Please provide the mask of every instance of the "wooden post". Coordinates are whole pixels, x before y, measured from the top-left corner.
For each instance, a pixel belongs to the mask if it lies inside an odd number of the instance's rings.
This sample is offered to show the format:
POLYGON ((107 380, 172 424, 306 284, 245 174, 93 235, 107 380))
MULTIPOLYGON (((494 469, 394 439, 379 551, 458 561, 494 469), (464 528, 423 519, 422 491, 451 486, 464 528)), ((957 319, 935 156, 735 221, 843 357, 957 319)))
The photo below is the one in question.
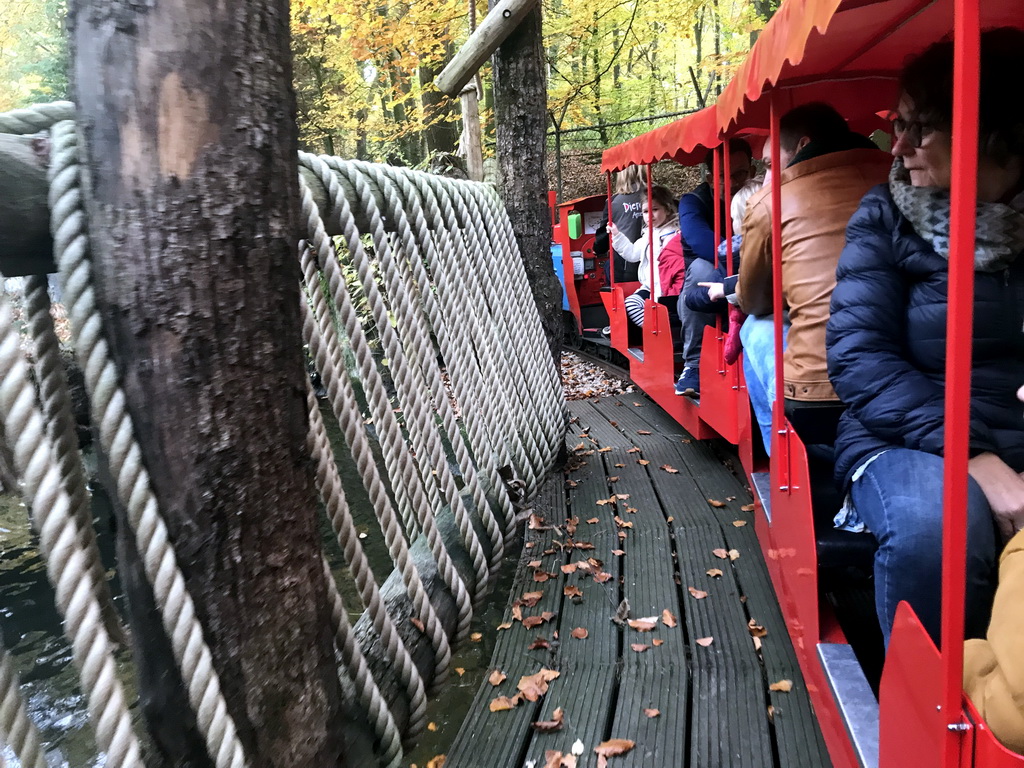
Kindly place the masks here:
POLYGON ((498 0, 492 7, 479 26, 445 68, 438 77, 436 83, 439 90, 452 96, 458 94, 494 52, 517 28, 525 17, 537 4, 539 0, 498 0))
MULTIPOLYGON (((83 173, 99 305, 148 471, 250 767, 371 765, 366 723, 353 721, 342 707, 317 522, 313 468, 306 451, 306 371, 301 345, 299 270, 295 254, 299 220, 296 109, 292 87, 288 0, 251 0, 245 3, 187 0, 111 4, 105 0, 72 0, 70 11, 73 80, 85 160, 83 173)), ((122 512, 118 525, 120 570, 126 587, 143 714, 159 758, 168 765, 208 765, 168 644, 122 512)))
POLYGON ((467 167, 470 180, 477 181, 483 181, 483 163, 479 106, 479 98, 475 82, 471 82, 461 90, 461 94, 463 131, 462 135, 467 163, 467 167))

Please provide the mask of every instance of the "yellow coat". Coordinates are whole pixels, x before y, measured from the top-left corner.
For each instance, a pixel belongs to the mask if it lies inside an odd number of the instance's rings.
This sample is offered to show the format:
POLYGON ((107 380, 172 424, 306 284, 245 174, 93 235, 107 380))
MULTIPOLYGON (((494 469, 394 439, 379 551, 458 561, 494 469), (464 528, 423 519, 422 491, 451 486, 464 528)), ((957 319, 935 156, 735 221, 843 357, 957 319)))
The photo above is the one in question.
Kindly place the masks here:
POLYGON ((990 625, 985 640, 967 640, 965 646, 964 687, 966 692, 1000 742, 1016 752, 1024 753, 1024 531, 1020 531, 1009 542, 1001 555, 999 586, 996 593, 990 625))

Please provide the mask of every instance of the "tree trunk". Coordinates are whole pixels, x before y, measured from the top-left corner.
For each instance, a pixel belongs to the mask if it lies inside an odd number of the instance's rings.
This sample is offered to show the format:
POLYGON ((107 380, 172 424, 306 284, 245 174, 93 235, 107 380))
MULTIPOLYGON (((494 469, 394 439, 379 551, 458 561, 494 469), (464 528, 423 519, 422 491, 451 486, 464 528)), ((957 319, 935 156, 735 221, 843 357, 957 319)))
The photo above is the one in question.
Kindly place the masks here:
POLYGON ((454 52, 450 43, 446 48, 445 60, 434 66, 423 66, 419 68, 419 78, 421 89, 420 99, 425 123, 424 137, 427 156, 439 153, 456 153, 459 131, 453 100, 445 97, 434 84, 437 74, 451 58, 454 52))
MULTIPOLYGON (((295 157, 297 146, 287 0, 253 0, 243 4, 198 0, 139 3, 76 0, 72 3, 73 73, 86 154, 86 193, 99 302, 148 471, 251 767, 361 764, 365 745, 342 709, 317 524, 312 465, 306 454, 305 368, 301 347, 296 233, 300 231, 295 157)), ((153 740, 169 765, 207 765, 165 637, 122 516, 119 533, 144 715, 153 740)))
POLYGON ((553 269, 550 253, 551 230, 547 199, 548 184, 545 165, 547 120, 545 67, 541 9, 537 7, 530 11, 519 26, 503 43, 493 58, 497 156, 499 167, 499 188, 511 220, 548 341, 557 366, 561 347, 563 326, 561 300, 562 290, 553 269))

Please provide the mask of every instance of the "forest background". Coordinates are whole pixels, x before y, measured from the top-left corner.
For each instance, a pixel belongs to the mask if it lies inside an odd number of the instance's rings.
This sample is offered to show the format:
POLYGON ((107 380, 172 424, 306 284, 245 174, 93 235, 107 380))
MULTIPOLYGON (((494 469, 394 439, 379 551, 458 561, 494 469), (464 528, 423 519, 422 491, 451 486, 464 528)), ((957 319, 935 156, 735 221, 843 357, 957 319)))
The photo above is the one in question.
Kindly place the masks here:
MULTIPOLYGON (((600 151, 713 101, 776 7, 778 0, 542 0, 547 58, 550 177, 554 188, 557 144, 564 181, 563 199, 604 190, 598 170, 600 151)), ((308 151, 437 170, 456 162, 462 126, 458 100, 443 97, 432 82, 487 11, 473 0, 292 0, 294 71, 301 145, 308 151)), ((0 4, 0 111, 67 97, 66 0, 6 0, 0 4)), ((493 154, 494 127, 488 64, 480 76, 484 155, 493 154)))

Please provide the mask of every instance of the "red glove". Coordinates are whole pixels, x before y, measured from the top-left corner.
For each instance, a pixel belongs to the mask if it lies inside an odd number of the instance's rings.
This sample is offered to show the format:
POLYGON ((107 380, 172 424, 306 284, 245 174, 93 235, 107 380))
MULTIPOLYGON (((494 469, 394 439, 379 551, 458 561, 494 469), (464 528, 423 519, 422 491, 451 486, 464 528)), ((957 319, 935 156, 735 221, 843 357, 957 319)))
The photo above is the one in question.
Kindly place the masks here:
POLYGON ((728 308, 729 328, 725 344, 724 353, 726 363, 731 365, 736 363, 742 349, 742 343, 740 337, 740 331, 746 316, 736 305, 730 304, 728 308))

